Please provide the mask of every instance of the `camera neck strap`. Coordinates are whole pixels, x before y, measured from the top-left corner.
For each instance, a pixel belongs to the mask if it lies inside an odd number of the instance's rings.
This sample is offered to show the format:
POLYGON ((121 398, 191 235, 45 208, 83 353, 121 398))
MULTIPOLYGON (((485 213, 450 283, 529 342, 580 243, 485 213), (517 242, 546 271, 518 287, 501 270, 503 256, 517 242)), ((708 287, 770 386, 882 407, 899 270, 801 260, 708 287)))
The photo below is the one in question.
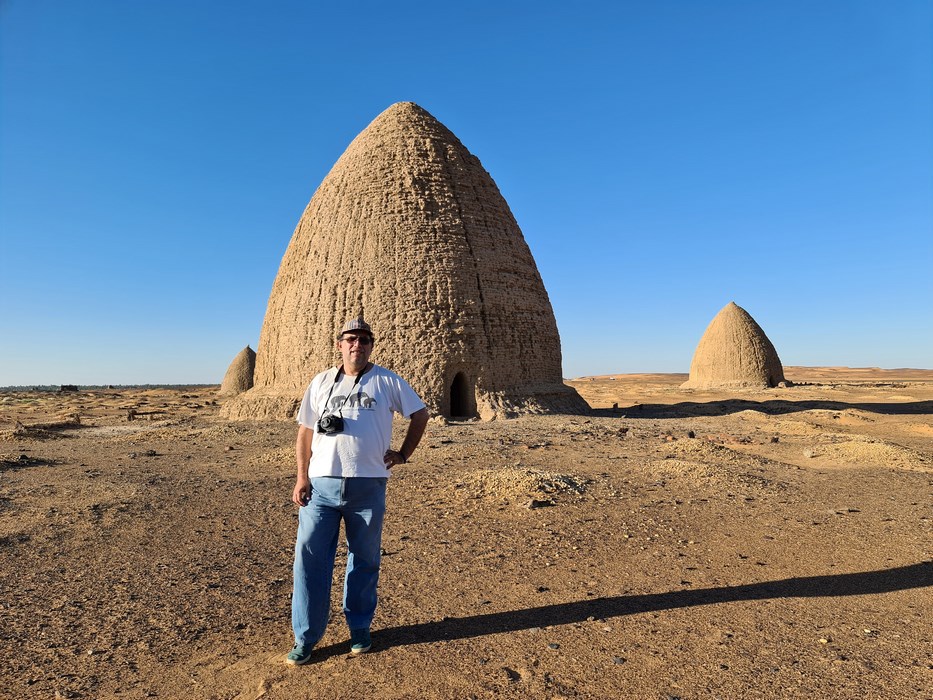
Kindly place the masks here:
MULTIPOLYGON (((356 375, 354 382, 343 402, 335 411, 329 411, 332 413, 336 412, 342 414, 342 410, 353 391, 360 383, 363 376, 372 368, 372 364, 368 364, 361 372, 356 375)), ((343 365, 338 370, 332 383, 327 397, 322 415, 327 414, 327 408, 334 390, 339 383, 344 372, 343 365)), ((362 398, 362 388, 360 386, 358 399, 362 398)))

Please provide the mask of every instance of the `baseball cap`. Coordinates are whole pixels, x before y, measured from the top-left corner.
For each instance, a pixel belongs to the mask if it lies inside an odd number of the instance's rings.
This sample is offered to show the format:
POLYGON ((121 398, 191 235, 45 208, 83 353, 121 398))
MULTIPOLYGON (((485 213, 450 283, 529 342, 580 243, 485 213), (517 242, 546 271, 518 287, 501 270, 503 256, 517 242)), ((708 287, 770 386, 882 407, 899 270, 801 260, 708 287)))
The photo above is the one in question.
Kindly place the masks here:
POLYGON ((352 319, 346 322, 338 335, 338 338, 344 334, 350 332, 362 332, 367 333, 371 336, 373 336, 372 330, 369 324, 364 321, 362 317, 357 317, 359 318, 352 319))

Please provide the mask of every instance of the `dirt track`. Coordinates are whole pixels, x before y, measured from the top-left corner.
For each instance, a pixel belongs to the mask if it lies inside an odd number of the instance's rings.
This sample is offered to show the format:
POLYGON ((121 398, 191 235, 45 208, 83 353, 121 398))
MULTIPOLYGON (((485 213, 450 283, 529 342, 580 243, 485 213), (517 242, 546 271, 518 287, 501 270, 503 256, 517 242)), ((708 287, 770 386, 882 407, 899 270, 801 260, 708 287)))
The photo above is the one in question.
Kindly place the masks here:
POLYGON ((682 376, 643 374, 571 381, 595 409, 591 417, 533 417, 490 423, 432 423, 417 455, 391 481, 380 597, 371 654, 351 658, 335 586, 335 617, 310 666, 290 669, 281 662, 291 643, 288 615, 294 530, 292 424, 224 423, 210 390, 103 391, 56 394, 0 392, 0 695, 4 698, 582 698, 931 698, 933 690, 933 373, 786 368, 792 388, 727 395, 678 389, 682 376))

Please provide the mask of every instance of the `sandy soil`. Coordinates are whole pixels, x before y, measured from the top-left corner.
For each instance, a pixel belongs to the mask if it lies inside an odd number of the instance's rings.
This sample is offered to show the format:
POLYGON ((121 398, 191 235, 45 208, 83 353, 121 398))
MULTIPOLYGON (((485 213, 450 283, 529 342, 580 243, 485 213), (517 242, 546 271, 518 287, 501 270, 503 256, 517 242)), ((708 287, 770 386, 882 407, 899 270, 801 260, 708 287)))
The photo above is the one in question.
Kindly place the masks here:
POLYGON ((296 509, 291 502, 294 427, 288 423, 237 424, 221 421, 213 391, 203 389, 0 394, 0 698, 461 698, 933 698, 933 372, 786 368, 794 388, 724 394, 679 389, 683 375, 619 375, 570 381, 595 409, 590 417, 549 416, 488 423, 432 423, 420 451, 391 481, 381 594, 371 653, 351 658, 335 586, 335 617, 310 666, 292 668, 282 662, 292 642, 288 616, 296 509))

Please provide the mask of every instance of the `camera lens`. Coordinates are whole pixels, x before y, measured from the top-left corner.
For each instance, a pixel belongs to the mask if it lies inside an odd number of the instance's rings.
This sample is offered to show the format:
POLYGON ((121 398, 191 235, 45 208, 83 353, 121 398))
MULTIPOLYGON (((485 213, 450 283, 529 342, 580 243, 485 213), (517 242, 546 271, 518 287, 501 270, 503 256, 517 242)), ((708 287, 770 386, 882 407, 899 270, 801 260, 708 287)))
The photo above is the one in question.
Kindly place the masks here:
POLYGON ((330 414, 320 417, 317 425, 319 433, 331 435, 342 432, 344 428, 343 418, 340 416, 330 414))

